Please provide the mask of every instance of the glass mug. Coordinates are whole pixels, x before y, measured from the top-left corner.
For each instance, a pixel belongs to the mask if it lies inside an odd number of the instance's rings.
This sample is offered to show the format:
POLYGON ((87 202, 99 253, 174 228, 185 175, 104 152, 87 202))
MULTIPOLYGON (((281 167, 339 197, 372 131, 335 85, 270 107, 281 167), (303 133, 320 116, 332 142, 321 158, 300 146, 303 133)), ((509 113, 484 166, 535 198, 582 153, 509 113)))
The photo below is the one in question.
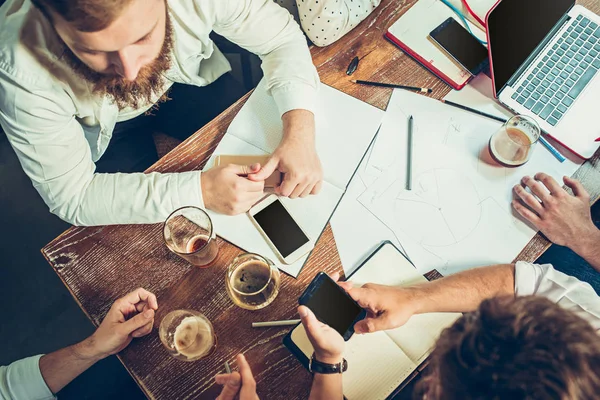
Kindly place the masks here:
POLYGON ((500 164, 507 167, 515 167, 523 165, 530 159, 536 144, 539 139, 541 134, 541 130, 537 122, 528 116, 520 115, 515 115, 506 122, 503 125, 498 131, 494 133, 490 139, 489 146, 490 153, 493 159, 500 164))
POLYGON ((185 361, 195 361, 209 356, 213 352, 217 345, 217 338, 211 323, 203 314, 192 310, 176 310, 167 314, 162 320, 159 329, 159 336, 162 343, 173 357, 185 361))
POLYGON ((226 289, 229 296, 236 305, 242 308, 250 310, 258 310, 267 306, 273 302, 278 294, 280 286, 280 273, 276 266, 269 260, 257 254, 251 253, 244 253, 237 256, 229 266, 226 275, 226 289))
POLYGON ((208 267, 214 261, 218 254, 218 243, 213 228, 212 222, 208 214, 203 210, 199 208, 191 206, 176 209, 167 219, 164 224, 163 231, 164 242, 171 251, 192 264, 199 267, 208 267))

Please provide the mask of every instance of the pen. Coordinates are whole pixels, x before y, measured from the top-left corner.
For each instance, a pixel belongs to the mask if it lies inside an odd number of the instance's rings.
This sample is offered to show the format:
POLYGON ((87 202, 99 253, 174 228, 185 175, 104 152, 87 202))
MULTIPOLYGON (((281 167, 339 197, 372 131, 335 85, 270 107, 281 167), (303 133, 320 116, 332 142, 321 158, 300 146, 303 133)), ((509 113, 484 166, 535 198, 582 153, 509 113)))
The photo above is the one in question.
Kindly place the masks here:
POLYGON ((301 322, 301 320, 299 319, 295 319, 291 320, 270 321, 262 322, 253 322, 252 325, 253 328, 268 327, 288 326, 295 325, 301 322))
POLYGON ((407 166, 407 190, 412 190, 412 169, 413 147, 413 116, 411 115, 408 119, 408 143, 407 166))
POLYGON ((225 360, 224 366, 227 374, 230 374, 231 373, 231 369, 229 363, 226 361, 225 360))
POLYGON ((424 93, 431 93, 433 89, 409 86, 400 85, 388 83, 375 82, 359 80, 350 80, 354 83, 365 85, 376 86, 380 87, 395 88, 409 90, 418 91, 424 93))
MULTIPOLYGON (((446 100, 440 100, 445 104, 485 117, 504 123, 505 123, 508 119, 485 113, 475 109, 459 104, 446 100)), ((542 145, 547 148, 550 153, 562 163, 567 159, 554 147, 543 137, 540 134, 539 140, 542 145)))

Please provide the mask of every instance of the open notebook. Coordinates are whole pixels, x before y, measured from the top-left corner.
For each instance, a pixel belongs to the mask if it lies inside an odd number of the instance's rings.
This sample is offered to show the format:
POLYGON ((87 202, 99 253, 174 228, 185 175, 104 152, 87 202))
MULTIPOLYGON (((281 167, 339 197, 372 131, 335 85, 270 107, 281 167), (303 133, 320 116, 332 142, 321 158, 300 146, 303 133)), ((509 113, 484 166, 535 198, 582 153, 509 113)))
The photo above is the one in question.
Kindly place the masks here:
MULTIPOLYGON (((419 367, 428 356, 442 330, 453 324, 461 314, 453 313, 432 313, 413 316, 404 326, 393 330, 362 335, 354 334, 346 344, 344 357, 348 362, 348 369, 343 375, 344 396, 349 400, 367 399, 372 400, 385 399, 397 391, 407 381, 413 378, 419 367)), ((391 242, 386 241, 348 278, 356 284, 375 283, 396 286, 407 286, 427 281, 391 242)), ((284 343, 306 368, 313 349, 301 323, 284 338, 284 343)))
MULTIPOLYGON (((315 109, 316 137, 316 147, 324 171, 324 182, 319 195, 312 195, 302 199, 281 198, 287 209, 314 242, 318 240, 346 189, 363 156, 373 139, 384 115, 383 111, 328 86, 321 84, 315 109)), ((231 123, 226 133, 205 168, 211 168, 216 155, 261 155, 270 154, 276 149, 282 138, 283 125, 273 98, 267 92, 264 78, 231 123)), ((208 211, 218 235, 245 250, 263 255, 276 263, 281 270, 293 276, 297 277, 308 256, 302 258, 294 264, 284 266, 245 213, 232 217, 208 211)))

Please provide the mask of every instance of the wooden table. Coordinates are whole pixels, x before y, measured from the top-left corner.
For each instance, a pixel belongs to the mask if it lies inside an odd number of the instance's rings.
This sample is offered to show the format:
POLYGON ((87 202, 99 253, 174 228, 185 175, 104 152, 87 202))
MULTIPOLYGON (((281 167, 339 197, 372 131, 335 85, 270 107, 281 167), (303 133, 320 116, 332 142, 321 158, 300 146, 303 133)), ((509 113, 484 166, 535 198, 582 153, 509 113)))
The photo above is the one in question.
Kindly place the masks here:
MULTIPOLYGON (((92 322, 98 325, 114 300, 137 287, 144 287, 158 295, 159 303, 155 329, 163 316, 174 309, 187 308, 202 311, 213 323, 218 336, 218 349, 209 359, 191 363, 174 360, 160 344, 156 329, 146 337, 135 341, 118 356, 149 399, 216 398, 220 388, 214 384, 213 375, 222 371, 225 359, 231 363, 237 353, 244 352, 252 365, 257 380, 259 397, 266 399, 306 399, 310 387, 311 377, 280 343, 288 328, 250 329, 251 321, 294 318, 298 297, 317 271, 342 271, 331 228, 327 227, 298 280, 283 275, 281 291, 277 300, 264 310, 252 312, 236 308, 226 295, 224 281, 226 266, 241 250, 224 241, 220 241, 220 253, 216 264, 208 269, 196 269, 170 253, 162 242, 161 224, 81 228, 72 228, 47 245, 42 252, 92 322)), ((371 79, 433 88, 432 98, 440 98, 449 92, 449 88, 383 38, 384 31, 415 1, 383 0, 377 10, 349 34, 330 47, 311 49, 313 58, 323 82, 384 110, 391 94, 390 89, 353 85, 345 74, 349 62, 356 55, 362 58, 353 79, 371 79)), ((174 172, 200 169, 217 145, 227 127, 248 97, 246 96, 151 167, 149 171, 174 172)), ((598 153, 576 173, 596 200, 600 192, 600 166, 598 153)), ((538 234, 522 252, 517 259, 534 261, 550 244, 538 234)), ((600 4, 594 0, 585 0, 583 4, 600 14, 600 4)))

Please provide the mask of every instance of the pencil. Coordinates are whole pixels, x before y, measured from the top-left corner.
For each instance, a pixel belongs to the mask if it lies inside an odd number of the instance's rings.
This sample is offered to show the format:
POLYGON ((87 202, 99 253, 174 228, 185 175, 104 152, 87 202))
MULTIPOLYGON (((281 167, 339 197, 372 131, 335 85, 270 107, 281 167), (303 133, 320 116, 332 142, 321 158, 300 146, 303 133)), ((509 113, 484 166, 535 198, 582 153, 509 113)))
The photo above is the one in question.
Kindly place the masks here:
POLYGON ((366 85, 382 87, 391 88, 395 88, 409 90, 418 91, 424 93, 431 93, 432 89, 428 88, 416 87, 400 85, 387 83, 376 82, 360 80, 350 80, 354 83, 366 85))
MULTIPOLYGON (((504 123, 508 120, 508 119, 485 113, 475 109, 459 104, 446 100, 440 100, 446 104, 463 110, 498 121, 504 123)), ((550 153, 562 163, 567 159, 553 146, 543 137, 540 134, 539 140, 542 145, 547 148, 550 153)))
POLYGON ((288 326, 295 325, 301 322, 301 320, 299 319, 295 319, 291 320, 270 321, 262 322, 253 322, 252 325, 253 328, 268 327, 288 326))
POLYGON ((226 360, 224 364, 227 375, 231 373, 231 369, 229 364, 226 360))
POLYGON ((480 111, 454 102, 442 99, 441 101, 446 104, 466 111, 495 120, 503 123, 507 121, 507 119, 486 113, 480 111))
POLYGON ((412 169, 413 147, 413 116, 411 115, 408 119, 408 144, 407 167, 407 190, 412 190, 412 169))

